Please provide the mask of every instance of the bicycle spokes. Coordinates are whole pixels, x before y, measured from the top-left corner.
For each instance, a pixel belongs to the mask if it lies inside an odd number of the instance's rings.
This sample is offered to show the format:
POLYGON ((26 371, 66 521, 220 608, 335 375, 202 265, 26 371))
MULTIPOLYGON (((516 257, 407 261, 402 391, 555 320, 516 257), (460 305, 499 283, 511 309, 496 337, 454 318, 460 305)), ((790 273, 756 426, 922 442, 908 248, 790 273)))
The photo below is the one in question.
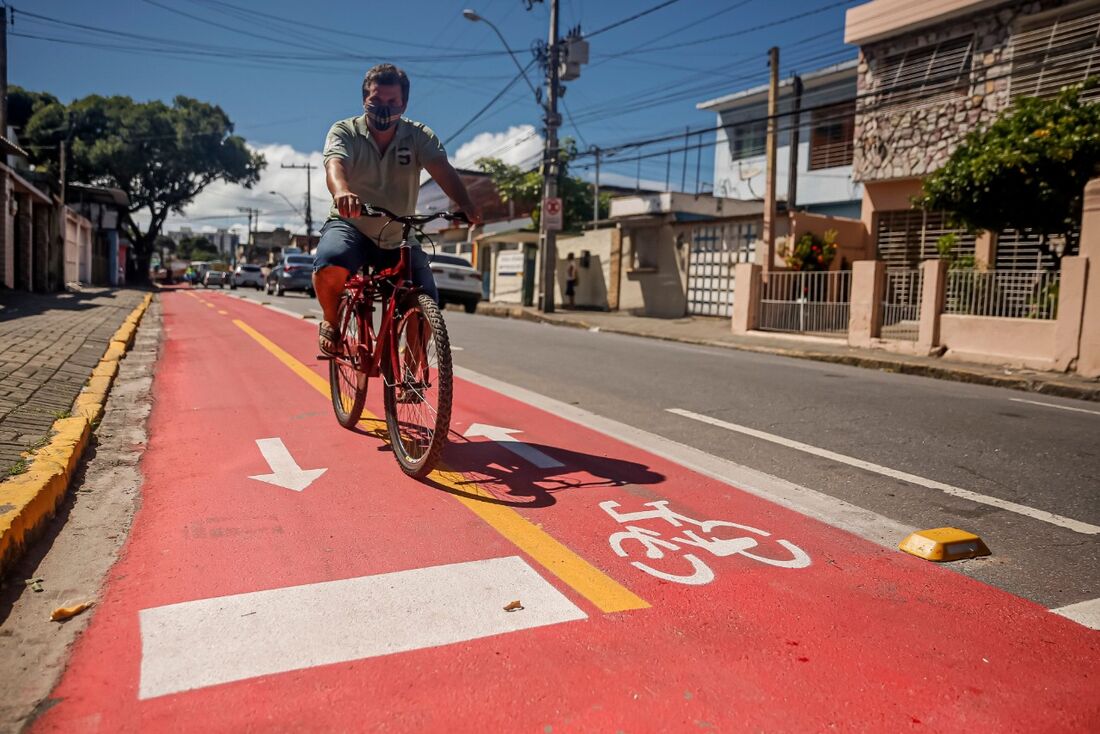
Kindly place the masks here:
POLYGON ((436 428, 438 412, 438 386, 436 382, 438 371, 438 353, 435 335, 430 325, 419 310, 412 310, 404 316, 398 332, 397 356, 398 368, 394 378, 395 410, 400 432, 402 448, 409 458, 416 462, 425 452, 431 444, 436 428))

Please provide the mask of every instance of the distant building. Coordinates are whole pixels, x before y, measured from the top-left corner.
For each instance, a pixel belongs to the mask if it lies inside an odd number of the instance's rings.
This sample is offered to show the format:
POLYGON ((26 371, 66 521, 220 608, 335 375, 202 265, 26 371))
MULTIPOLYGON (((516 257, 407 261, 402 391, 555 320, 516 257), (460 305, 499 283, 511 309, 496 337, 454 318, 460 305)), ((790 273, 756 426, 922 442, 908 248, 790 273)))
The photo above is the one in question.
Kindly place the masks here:
MULTIPOLYGON (((127 263, 133 246, 122 232, 122 224, 128 215, 129 199, 121 189, 75 184, 70 184, 66 190, 67 206, 89 220, 93 226, 91 249, 91 284, 119 286, 126 284, 127 263)), ((66 263, 77 260, 69 253, 66 257, 66 263)), ((67 273, 66 281, 77 280, 71 273, 67 273)), ((79 268, 72 268, 78 272, 79 268)))
POLYGON ((240 242, 240 236, 236 233, 223 228, 212 232, 197 232, 188 226, 182 226, 178 229, 164 234, 178 245, 184 239, 205 238, 215 246, 220 254, 227 259, 232 258, 240 242))
MULTIPOLYGON (((835 216, 859 217, 863 187, 853 179, 853 145, 858 60, 852 60, 802 75, 802 96, 796 99, 794 79, 787 79, 780 82, 778 102, 776 193, 778 200, 800 210, 835 216), (797 145, 793 188, 791 184, 792 144, 795 132, 793 123, 796 104, 798 108, 797 145), (794 195, 794 207, 788 200, 794 195)), ((763 85, 699 103, 696 108, 718 113, 714 165, 714 196, 746 200, 763 200, 766 182, 766 162, 765 151, 767 124, 768 85, 763 85)))

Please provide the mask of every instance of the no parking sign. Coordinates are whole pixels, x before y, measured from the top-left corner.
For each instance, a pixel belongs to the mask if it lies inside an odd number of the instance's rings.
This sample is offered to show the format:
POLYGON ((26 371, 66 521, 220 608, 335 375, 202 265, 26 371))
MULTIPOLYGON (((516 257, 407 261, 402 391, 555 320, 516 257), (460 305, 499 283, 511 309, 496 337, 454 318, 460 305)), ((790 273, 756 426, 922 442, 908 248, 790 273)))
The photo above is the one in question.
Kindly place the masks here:
POLYGON ((561 230, 563 226, 562 203, 561 198, 545 198, 541 215, 545 223, 546 229, 557 231, 561 230))

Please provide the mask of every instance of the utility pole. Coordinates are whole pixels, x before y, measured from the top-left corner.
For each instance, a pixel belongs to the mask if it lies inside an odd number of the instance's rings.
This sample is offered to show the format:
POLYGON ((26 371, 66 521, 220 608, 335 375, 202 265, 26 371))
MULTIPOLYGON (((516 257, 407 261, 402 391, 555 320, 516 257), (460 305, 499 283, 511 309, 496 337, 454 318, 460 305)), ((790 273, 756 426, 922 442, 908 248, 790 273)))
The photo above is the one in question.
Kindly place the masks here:
POLYGON ((7 138, 7 105, 8 83, 7 54, 7 36, 8 10, 6 6, 0 6, 0 135, 7 138))
MULTIPOLYGON (((557 107, 559 88, 559 44, 558 39, 559 25, 558 0, 550 0, 550 27, 549 32, 546 127, 546 143, 543 162, 544 190, 543 202, 558 196, 559 155, 557 133, 561 120, 557 107)), ((542 273, 542 285, 540 297, 540 312, 553 313, 555 309, 556 231, 547 228, 546 219, 544 215, 540 219, 540 258, 542 273)))
POLYGON ((594 203, 593 204, 593 228, 595 228, 599 220, 599 206, 600 172, 600 151, 599 147, 594 147, 595 163, 594 203))
POLYGON ((767 114, 766 161, 766 184, 763 219, 764 258, 762 269, 765 274, 770 271, 774 259, 776 219, 777 112, 778 92, 779 50, 776 46, 769 50, 770 75, 767 114))
POLYGON ((792 79, 793 97, 791 116, 790 151, 788 177, 787 206, 787 212, 793 211, 796 205, 799 161, 800 127, 800 112, 803 89, 803 83, 800 76, 794 75, 792 79))
POLYGON ((260 210, 249 207, 238 207, 238 211, 248 214, 248 236, 246 246, 246 253, 245 258, 246 262, 251 261, 254 255, 253 219, 255 215, 255 223, 258 227, 258 219, 260 210))
POLYGON ((314 167, 307 161, 305 165, 291 164, 281 164, 281 168, 288 169, 304 169, 307 173, 307 192, 305 212, 305 220, 307 232, 307 252, 312 251, 312 224, 311 201, 311 173, 314 167))

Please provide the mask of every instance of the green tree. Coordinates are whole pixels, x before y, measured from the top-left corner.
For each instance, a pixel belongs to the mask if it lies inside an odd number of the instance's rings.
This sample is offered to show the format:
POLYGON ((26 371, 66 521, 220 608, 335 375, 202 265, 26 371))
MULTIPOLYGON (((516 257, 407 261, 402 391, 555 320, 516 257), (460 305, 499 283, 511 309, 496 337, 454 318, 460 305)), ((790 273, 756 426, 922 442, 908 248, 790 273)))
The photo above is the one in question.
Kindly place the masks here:
MULTIPOLYGON (((475 162, 483 172, 488 173, 503 201, 513 201, 532 208, 532 219, 537 229, 540 220, 543 179, 540 170, 525 170, 493 158, 481 158, 475 162)), ((593 191, 591 185, 579 178, 568 174, 568 163, 575 154, 575 146, 570 138, 564 138, 560 148, 558 192, 563 204, 563 230, 568 231, 581 231, 586 223, 591 220, 593 207, 593 191)), ((600 198, 599 219, 605 219, 609 213, 610 195, 601 192, 600 198)))
POLYGON ((1095 176, 1100 159, 1100 105, 1081 100, 1081 93, 1096 86, 1094 78, 1085 84, 1067 88, 1053 99, 1021 98, 987 128, 970 133, 950 157, 946 165, 926 179, 921 204, 928 209, 947 211, 958 224, 972 231, 998 231, 1007 228, 1035 231, 1060 265, 1060 257, 1077 252, 1077 235, 1082 213, 1083 191, 1088 180, 1095 176), (1060 253, 1049 244, 1051 235, 1064 235, 1066 244, 1060 253))
POLYGON ((149 222, 142 228, 131 215, 121 225, 134 245, 137 269, 130 277, 147 279, 149 260, 162 227, 169 213, 181 213, 201 191, 216 180, 252 187, 266 163, 263 157, 250 151, 242 137, 233 134, 233 124, 220 107, 179 95, 170 106, 160 101, 137 103, 128 97, 91 95, 66 106, 56 101, 39 107, 28 121, 24 135, 37 152, 34 162, 55 177, 58 173, 57 149, 62 140, 68 141, 70 153, 67 171, 68 180, 118 188, 128 195, 130 202, 129 214, 145 214, 149 222))
POLYGON ((182 239, 176 249, 177 256, 186 260, 206 260, 218 258, 219 254, 217 247, 205 237, 188 237, 182 239))
POLYGON ((46 106, 58 103, 58 99, 51 94, 26 90, 16 85, 9 86, 7 98, 7 124, 21 132, 35 112, 46 106))

